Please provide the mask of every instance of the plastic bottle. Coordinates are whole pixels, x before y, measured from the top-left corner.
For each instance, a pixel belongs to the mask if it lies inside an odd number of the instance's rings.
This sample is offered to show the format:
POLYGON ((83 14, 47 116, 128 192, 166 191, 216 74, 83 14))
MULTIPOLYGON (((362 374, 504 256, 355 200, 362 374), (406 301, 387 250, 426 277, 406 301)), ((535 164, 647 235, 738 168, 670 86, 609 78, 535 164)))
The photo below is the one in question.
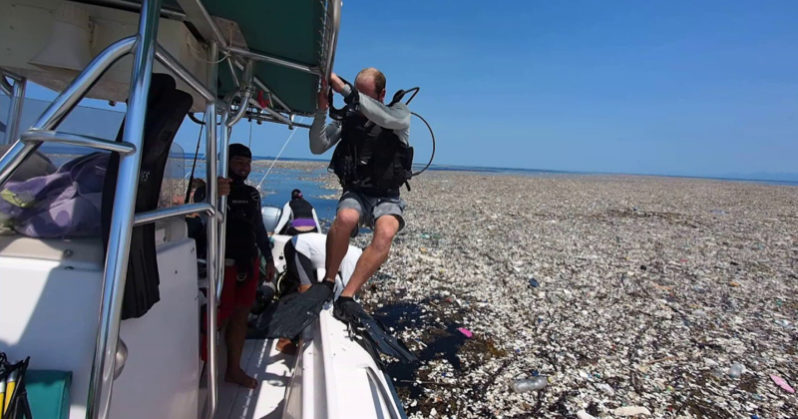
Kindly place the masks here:
POLYGON ((540 390, 546 387, 548 383, 548 380, 546 376, 537 376, 532 378, 522 379, 518 379, 513 382, 512 387, 515 392, 520 393, 538 390, 540 390))
POLYGON ((728 373, 729 377, 733 378, 735 379, 740 377, 744 370, 744 366, 742 364, 736 363, 729 368, 728 373))

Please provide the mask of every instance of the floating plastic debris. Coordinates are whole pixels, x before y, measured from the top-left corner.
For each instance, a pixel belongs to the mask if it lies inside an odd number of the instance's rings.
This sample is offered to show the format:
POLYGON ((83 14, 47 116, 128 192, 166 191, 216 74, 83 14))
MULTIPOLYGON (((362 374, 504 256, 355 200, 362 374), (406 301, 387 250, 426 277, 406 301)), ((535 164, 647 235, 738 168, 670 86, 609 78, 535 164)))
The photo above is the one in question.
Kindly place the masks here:
POLYGON ((626 416, 647 415, 651 415, 650 411, 646 407, 638 406, 625 406, 623 407, 617 408, 613 410, 613 414, 620 416, 626 416))
MULTIPOLYGON (((653 413, 639 418, 709 415, 707 408, 718 417, 795 417, 789 393, 763 381, 773 372, 793 384, 797 300, 793 291, 798 277, 794 265, 795 242, 789 234, 798 230, 798 188, 690 179, 571 176, 493 176, 453 172, 425 172, 403 197, 407 201, 406 222, 378 275, 388 279, 364 291, 361 297, 369 307, 413 305, 417 308, 381 319, 421 359, 417 371, 390 370, 410 419, 429 417, 432 406, 440 417, 575 417, 580 410, 594 417, 623 418, 612 411, 622 405, 646 407, 653 413), (511 387, 516 378, 533 378, 532 368, 553 379, 541 390, 518 393, 511 387), (735 362, 745 367, 737 380, 727 374, 735 362), (457 328, 466 325, 480 334, 468 340, 457 328), (463 344, 455 351, 441 351, 441 346, 463 344), (438 242, 432 232, 446 232, 438 242), (710 213, 721 207, 727 216, 710 213)), ((352 243, 363 248, 371 242, 371 234, 360 234, 352 243)))
POLYGON ((601 383, 596 385, 600 390, 609 395, 614 395, 615 392, 613 388, 608 384, 604 383, 601 383))
POLYGON ((461 327, 457 329, 458 331, 468 338, 472 338, 473 334, 470 330, 469 330, 465 328, 461 327))
POLYGON ((735 379, 740 378, 740 377, 745 370, 745 368, 742 364, 736 363, 732 365, 731 366, 727 372, 728 376, 735 379))
POLYGON ((795 393, 795 391, 784 379, 777 375, 771 374, 770 377, 773 381, 773 382, 786 391, 790 393, 795 393))
POLYGON ((531 391, 540 390, 546 387, 548 383, 547 377, 543 376, 532 377, 534 378, 522 379, 518 379, 513 382, 512 387, 514 391, 518 393, 522 393, 531 391))
POLYGON ((534 288, 537 288, 539 285, 538 281, 533 277, 530 277, 528 281, 530 286, 534 288))

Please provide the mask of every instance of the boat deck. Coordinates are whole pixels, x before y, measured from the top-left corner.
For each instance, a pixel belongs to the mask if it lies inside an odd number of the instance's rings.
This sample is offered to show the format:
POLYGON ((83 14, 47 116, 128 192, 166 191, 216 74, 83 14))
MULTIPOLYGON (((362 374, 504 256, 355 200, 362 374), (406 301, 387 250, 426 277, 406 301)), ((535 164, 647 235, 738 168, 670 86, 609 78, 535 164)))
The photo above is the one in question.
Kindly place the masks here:
POLYGON ((285 392, 290 383, 295 357, 279 353, 274 347, 276 340, 251 340, 247 339, 242 355, 242 365, 246 373, 258 380, 260 384, 257 389, 252 390, 233 384, 224 382, 223 370, 220 375, 219 402, 215 417, 217 419, 274 419, 282 417, 285 392))

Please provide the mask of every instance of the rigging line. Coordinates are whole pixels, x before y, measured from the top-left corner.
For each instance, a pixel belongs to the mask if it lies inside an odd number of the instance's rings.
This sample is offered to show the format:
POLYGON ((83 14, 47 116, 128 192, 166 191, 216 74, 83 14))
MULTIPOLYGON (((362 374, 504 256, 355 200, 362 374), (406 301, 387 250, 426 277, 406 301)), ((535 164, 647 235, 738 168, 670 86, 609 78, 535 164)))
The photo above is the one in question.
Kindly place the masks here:
POLYGON ((252 123, 253 122, 249 121, 249 139, 248 148, 252 149, 251 148, 252 136, 252 123))
POLYGON ((264 175, 258 184, 256 189, 260 190, 263 183, 275 164, 282 154, 288 144, 294 135, 299 129, 294 128, 291 133, 286 140, 277 155, 274 159, 264 175))
POLYGON ((190 198, 190 194, 192 183, 193 182, 198 154, 204 126, 200 126, 195 153, 193 160, 192 167, 186 192, 184 203, 188 203, 190 198))

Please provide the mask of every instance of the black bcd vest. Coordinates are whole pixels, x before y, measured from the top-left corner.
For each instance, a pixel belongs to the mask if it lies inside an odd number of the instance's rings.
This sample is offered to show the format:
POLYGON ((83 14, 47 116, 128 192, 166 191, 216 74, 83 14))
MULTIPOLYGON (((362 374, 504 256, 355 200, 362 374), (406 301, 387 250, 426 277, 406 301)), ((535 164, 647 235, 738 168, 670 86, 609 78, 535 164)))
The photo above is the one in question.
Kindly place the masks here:
POLYGON ((379 127, 351 107, 347 107, 345 115, 342 119, 341 139, 332 156, 330 168, 338 177, 344 189, 354 189, 378 195, 398 195, 400 186, 407 184, 412 175, 413 148, 403 143, 393 131, 379 127))
POLYGON ((313 219, 313 207, 309 202, 302 198, 295 198, 290 201, 289 204, 295 219, 303 218, 308 219, 313 219))

